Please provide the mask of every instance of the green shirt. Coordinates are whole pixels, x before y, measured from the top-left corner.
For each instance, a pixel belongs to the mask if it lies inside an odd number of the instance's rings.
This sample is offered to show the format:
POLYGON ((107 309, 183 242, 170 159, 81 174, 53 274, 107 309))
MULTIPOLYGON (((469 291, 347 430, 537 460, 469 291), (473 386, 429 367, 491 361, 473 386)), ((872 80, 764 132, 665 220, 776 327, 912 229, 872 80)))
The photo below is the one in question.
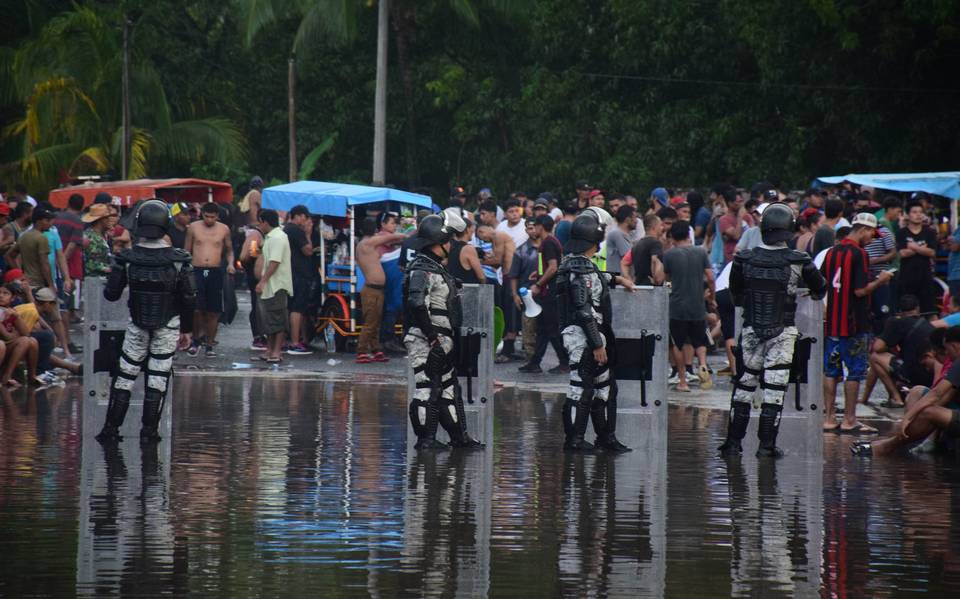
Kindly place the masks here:
POLYGON ((268 269, 273 262, 279 263, 277 269, 267 281, 261 294, 261 299, 271 299, 279 290, 286 290, 289 296, 293 296, 293 289, 291 267, 291 256, 288 238, 281 228, 277 227, 273 229, 267 234, 263 243, 262 253, 264 272, 268 269))
POLYGON ((110 271, 110 253, 108 244, 104 236, 93 229, 87 229, 84 233, 84 245, 83 252, 85 272, 86 276, 106 276, 110 271))
POLYGON ((32 229, 20 235, 17 242, 19 247, 23 271, 32 288, 48 286, 44 276, 43 265, 48 263, 49 245, 46 236, 38 230, 32 229))

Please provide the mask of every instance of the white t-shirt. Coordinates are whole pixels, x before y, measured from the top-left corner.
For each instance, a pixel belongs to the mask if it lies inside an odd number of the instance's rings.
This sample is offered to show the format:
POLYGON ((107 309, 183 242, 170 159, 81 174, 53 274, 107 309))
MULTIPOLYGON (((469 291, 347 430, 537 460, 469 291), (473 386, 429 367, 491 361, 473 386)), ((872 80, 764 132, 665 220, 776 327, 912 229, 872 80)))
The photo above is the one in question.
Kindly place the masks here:
POLYGON ((518 248, 529 239, 526 229, 524 220, 521 219, 516 226, 511 227, 507 221, 503 221, 499 223, 496 229, 498 231, 507 233, 513 240, 516 248, 518 248))
POLYGON ((837 230, 843 227, 851 227, 851 225, 849 221, 843 217, 841 217, 833 229, 837 230))
POLYGON ((563 217, 563 211, 558 208, 554 208, 549 212, 549 216, 554 219, 555 222, 559 222, 563 217))
POLYGON ((732 265, 732 261, 727 263, 721 271, 716 280, 715 287, 716 291, 718 292, 729 288, 729 282, 731 269, 732 265))

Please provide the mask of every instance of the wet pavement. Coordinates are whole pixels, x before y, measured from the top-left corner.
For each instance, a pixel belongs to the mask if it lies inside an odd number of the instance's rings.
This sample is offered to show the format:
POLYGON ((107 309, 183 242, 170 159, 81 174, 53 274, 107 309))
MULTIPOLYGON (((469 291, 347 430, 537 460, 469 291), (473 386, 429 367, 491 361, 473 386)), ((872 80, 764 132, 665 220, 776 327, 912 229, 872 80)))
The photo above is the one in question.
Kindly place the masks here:
POLYGON ((960 479, 954 458, 923 456, 869 462, 851 458, 846 437, 827 435, 823 463, 792 455, 774 464, 759 464, 751 455, 729 463, 715 454, 726 424, 722 411, 690 404, 670 408, 668 452, 637 451, 621 456, 564 454, 560 449, 560 395, 515 387, 500 391, 494 402, 494 444, 484 452, 407 455, 406 393, 399 378, 374 376, 218 375, 176 377, 170 437, 146 452, 132 439, 108 452, 86 438, 80 385, 0 396, 0 596, 167 596, 482 597, 855 597, 960 596, 960 479))

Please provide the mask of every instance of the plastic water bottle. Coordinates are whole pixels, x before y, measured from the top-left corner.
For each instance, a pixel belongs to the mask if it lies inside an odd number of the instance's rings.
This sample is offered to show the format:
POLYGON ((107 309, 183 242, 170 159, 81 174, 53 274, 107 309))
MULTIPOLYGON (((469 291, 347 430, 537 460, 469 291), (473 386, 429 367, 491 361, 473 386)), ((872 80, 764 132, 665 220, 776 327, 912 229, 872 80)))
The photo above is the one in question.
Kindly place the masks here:
POLYGON ((326 351, 330 353, 336 353, 335 337, 335 333, 334 328, 332 324, 328 324, 324 331, 324 336, 326 348, 326 351))

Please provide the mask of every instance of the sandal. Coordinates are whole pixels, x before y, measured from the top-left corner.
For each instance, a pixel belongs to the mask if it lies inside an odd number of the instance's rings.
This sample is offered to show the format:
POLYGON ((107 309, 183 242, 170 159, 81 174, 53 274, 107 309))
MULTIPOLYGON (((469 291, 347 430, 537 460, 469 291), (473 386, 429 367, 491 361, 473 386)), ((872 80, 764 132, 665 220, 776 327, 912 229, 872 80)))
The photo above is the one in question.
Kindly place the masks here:
POLYGON ((838 423, 836 426, 830 427, 824 426, 821 430, 825 433, 838 433, 840 429, 840 425, 838 423))
POLYGON ((839 428, 839 434, 846 435, 868 435, 879 434, 879 430, 868 426, 858 422, 854 427, 847 429, 843 428, 841 424, 839 428))
POLYGON ((4 384, 4 386, 8 387, 11 389, 18 389, 22 387, 23 385, 14 379, 12 378, 7 380, 4 384))
POLYGON ((389 362, 390 360, 382 351, 378 351, 373 354, 371 358, 373 362, 389 362))
POLYGON ((369 354, 361 353, 362 354, 357 354, 356 363, 362 364, 369 363, 374 361, 373 357, 369 354))
POLYGON ((280 358, 268 357, 263 359, 264 362, 272 364, 276 364, 281 362, 283 360, 280 358))

